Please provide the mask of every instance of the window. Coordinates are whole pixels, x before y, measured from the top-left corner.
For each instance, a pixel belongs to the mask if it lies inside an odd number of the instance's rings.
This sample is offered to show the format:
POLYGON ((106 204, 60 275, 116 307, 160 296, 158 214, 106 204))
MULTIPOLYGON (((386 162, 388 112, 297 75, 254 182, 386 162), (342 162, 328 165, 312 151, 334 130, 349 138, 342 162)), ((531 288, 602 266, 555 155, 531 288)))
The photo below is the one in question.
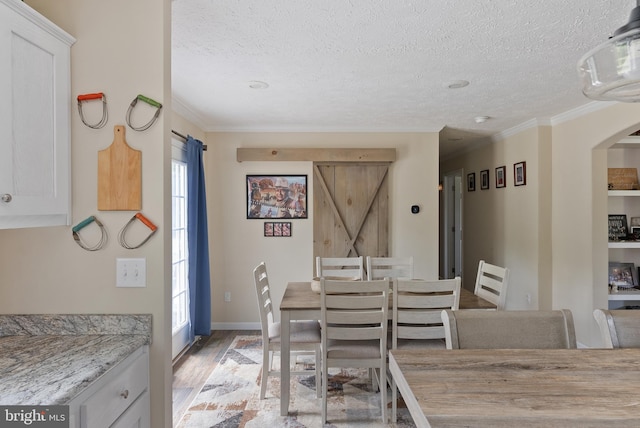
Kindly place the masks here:
POLYGON ((172 148, 172 273, 172 313, 173 359, 188 345, 189 309, 188 266, 187 209, 187 174, 186 153, 184 144, 176 140, 172 148))

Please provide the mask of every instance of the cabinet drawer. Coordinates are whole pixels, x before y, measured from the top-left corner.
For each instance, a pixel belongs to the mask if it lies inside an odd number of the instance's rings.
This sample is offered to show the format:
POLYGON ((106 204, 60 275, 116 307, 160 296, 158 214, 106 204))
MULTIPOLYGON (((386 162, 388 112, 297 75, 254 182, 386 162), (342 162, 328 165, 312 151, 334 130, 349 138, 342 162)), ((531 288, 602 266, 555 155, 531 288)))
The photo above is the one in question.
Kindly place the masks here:
POLYGON ((148 391, 146 391, 132 404, 110 428, 150 428, 150 400, 148 391))
POLYGON ((109 427, 148 387, 149 372, 148 354, 144 353, 121 372, 111 379, 98 391, 84 402, 80 407, 80 411, 81 427, 88 427, 92 428, 105 427, 109 427))

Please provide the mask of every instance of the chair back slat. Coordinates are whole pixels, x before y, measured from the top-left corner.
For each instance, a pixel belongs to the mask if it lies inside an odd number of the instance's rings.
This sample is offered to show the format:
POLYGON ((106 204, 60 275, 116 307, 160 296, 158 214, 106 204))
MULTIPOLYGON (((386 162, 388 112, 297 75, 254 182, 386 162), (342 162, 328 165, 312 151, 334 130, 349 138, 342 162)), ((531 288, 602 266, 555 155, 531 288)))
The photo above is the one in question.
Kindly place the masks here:
POLYGON ((413 257, 375 257, 367 256, 366 261, 367 280, 375 280, 382 279, 386 277, 392 279, 396 278, 411 279, 413 278, 413 257))
POLYGON ((427 327, 420 326, 422 327, 400 326, 398 328, 398 336, 404 339, 419 340, 425 340, 442 339, 444 335, 444 327, 441 325, 437 326, 427 327))
MULTIPOLYGON (((399 309, 442 309, 455 307, 457 298, 459 303, 459 294, 452 293, 445 295, 441 295, 433 294, 428 296, 428 298, 423 298, 425 294, 417 295, 419 294, 401 294, 397 297, 399 309)), ((396 299, 395 294, 392 298, 396 299)))
POLYGON ((421 308, 419 309, 407 309, 398 311, 398 318, 397 322, 400 324, 409 324, 424 325, 435 324, 442 325, 441 314, 442 306, 438 310, 426 311, 421 308))
POLYGON ((364 263, 362 255, 357 257, 347 257, 343 258, 329 257, 316 257, 316 273, 317 277, 322 277, 334 279, 351 279, 364 280, 364 263))
POLYGON ((483 260, 480 260, 478 268, 474 292, 478 296, 496 305, 497 310, 502 310, 505 308, 507 288, 509 279, 509 269, 487 263, 483 260))

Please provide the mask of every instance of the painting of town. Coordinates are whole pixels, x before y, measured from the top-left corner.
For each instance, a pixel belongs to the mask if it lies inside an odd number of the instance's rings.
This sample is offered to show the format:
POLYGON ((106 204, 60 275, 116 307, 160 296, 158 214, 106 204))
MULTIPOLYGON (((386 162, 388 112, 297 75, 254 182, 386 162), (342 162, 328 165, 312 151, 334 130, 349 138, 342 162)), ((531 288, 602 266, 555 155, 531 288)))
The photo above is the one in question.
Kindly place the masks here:
POLYGON ((247 187, 247 219, 292 218, 307 219, 307 175, 246 175, 247 187))

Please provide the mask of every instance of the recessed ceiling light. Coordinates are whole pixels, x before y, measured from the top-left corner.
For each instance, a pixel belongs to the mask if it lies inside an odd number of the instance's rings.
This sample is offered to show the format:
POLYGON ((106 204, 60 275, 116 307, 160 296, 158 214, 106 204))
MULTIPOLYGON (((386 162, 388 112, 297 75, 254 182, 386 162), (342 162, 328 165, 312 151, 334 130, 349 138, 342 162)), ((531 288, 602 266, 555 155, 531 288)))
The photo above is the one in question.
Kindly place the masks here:
POLYGON ((253 80, 255 81, 249 81, 249 87, 252 89, 265 89, 269 87, 268 83, 261 81, 253 80))
POLYGON ((474 119, 476 123, 483 123, 487 121, 487 120, 491 118, 488 116, 478 116, 474 118, 474 119))
POLYGON ((457 89, 465 87, 469 85, 469 81, 463 80, 455 80, 445 84, 445 87, 449 89, 457 89))

